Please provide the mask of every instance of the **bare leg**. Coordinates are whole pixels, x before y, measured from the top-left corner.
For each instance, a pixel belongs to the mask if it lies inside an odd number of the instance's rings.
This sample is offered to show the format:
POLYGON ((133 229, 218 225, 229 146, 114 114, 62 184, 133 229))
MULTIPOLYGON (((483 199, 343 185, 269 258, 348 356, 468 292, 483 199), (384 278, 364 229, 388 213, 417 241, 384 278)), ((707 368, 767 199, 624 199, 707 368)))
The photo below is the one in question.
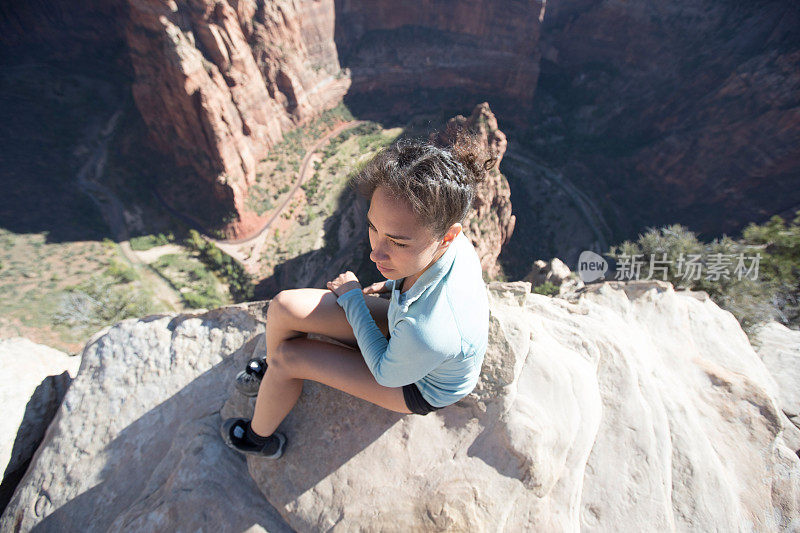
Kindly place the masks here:
MULTIPOLYGON (((266 352, 268 363, 280 343, 288 339, 302 337, 309 332, 320 333, 356 348, 357 344, 354 334, 343 309, 337 304, 337 295, 328 289, 306 288, 283 290, 271 300, 267 312, 266 335, 266 352)), ((387 300, 370 295, 365 295, 365 300, 372 316, 382 333, 388 337, 388 312, 389 304, 387 300)))
MULTIPOLYGON (((320 333, 355 347, 357 343, 351 327, 343 310, 336 301, 337 296, 329 290, 308 288, 282 291, 271 301, 267 313, 266 336, 268 369, 262 380, 251 425, 256 434, 265 436, 272 434, 296 403, 301 393, 304 379, 311 379, 338 389, 391 410, 403 413, 410 413, 406 406, 401 387, 385 387, 377 383, 358 349, 350 349, 327 342, 305 338, 307 332, 320 333)), ((364 297, 372 315, 384 335, 388 337, 388 301, 368 295, 364 297)))

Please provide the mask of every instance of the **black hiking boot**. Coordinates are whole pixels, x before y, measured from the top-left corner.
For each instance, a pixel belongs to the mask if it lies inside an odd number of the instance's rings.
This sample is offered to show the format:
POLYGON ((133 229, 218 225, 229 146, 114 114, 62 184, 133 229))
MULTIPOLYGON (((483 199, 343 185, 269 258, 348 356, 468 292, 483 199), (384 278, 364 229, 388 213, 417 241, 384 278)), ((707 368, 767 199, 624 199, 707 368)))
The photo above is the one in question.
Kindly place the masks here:
POLYGON ((250 420, 245 418, 229 418, 222 423, 220 430, 223 439, 227 446, 246 455, 252 455, 272 459, 277 459, 281 457, 284 451, 287 439, 283 433, 277 432, 265 437, 255 434, 250 426, 250 420))

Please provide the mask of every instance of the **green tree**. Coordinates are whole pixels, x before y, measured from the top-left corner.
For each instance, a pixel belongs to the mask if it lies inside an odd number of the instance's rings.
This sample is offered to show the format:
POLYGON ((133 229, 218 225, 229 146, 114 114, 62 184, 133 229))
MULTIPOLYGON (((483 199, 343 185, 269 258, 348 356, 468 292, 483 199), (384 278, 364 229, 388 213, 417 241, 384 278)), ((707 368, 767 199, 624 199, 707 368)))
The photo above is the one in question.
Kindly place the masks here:
POLYGON ((774 284, 752 273, 745 275, 734 272, 739 260, 744 260, 746 267, 751 266, 757 255, 763 248, 745 240, 735 240, 725 235, 708 243, 699 242, 693 232, 680 225, 672 225, 662 228, 649 228, 634 241, 626 241, 612 247, 606 255, 618 261, 618 271, 621 264, 634 258, 642 264, 638 279, 664 279, 678 288, 707 292, 713 301, 733 314, 749 335, 754 325, 780 317, 774 299, 774 284), (666 275, 662 270, 650 269, 651 258, 655 267, 666 266, 666 275), (692 259, 696 260, 696 270, 691 270, 689 264, 692 259))
POLYGON ((782 218, 776 215, 763 225, 750 224, 742 231, 745 241, 762 251, 762 259, 760 263, 760 274, 774 292, 773 302, 779 313, 781 321, 785 324, 797 325, 800 321, 800 306, 798 302, 800 293, 800 209, 792 222, 788 227, 782 218))

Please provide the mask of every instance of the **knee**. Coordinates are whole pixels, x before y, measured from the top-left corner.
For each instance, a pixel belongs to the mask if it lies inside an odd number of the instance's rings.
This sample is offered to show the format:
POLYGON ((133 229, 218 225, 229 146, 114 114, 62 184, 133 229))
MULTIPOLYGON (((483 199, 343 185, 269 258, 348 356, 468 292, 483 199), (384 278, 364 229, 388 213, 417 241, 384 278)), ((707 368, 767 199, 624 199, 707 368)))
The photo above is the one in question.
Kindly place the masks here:
POLYGON ((271 314, 276 316, 278 315, 297 314, 297 295, 298 289, 286 289, 281 291, 270 301, 267 312, 267 318, 271 314))
POLYGON ((275 324, 285 312, 289 303, 290 297, 285 289, 272 298, 269 303, 266 314, 267 323, 275 324))
POLYGON ((280 341, 271 356, 269 363, 269 369, 281 372, 285 372, 293 366, 294 356, 296 353, 296 348, 292 346, 291 339, 280 341))

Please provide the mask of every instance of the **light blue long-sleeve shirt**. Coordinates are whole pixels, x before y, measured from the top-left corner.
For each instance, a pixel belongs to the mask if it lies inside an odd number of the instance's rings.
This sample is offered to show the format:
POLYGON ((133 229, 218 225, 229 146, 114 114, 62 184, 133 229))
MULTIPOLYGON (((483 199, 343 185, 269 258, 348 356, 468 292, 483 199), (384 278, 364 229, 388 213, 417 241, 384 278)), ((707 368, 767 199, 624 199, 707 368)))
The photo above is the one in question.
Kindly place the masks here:
POLYGON ((402 280, 386 280, 392 292, 388 313, 390 340, 385 337, 373 319, 365 301, 365 296, 360 288, 351 289, 337 298, 337 302, 344 310, 366 363, 379 384, 389 387, 398 387, 415 382, 423 398, 436 408, 450 405, 470 393, 477 383, 488 341, 489 303, 479 258, 471 242, 461 231, 448 247, 444 254, 421 275, 409 290, 402 294, 395 286, 402 280))

